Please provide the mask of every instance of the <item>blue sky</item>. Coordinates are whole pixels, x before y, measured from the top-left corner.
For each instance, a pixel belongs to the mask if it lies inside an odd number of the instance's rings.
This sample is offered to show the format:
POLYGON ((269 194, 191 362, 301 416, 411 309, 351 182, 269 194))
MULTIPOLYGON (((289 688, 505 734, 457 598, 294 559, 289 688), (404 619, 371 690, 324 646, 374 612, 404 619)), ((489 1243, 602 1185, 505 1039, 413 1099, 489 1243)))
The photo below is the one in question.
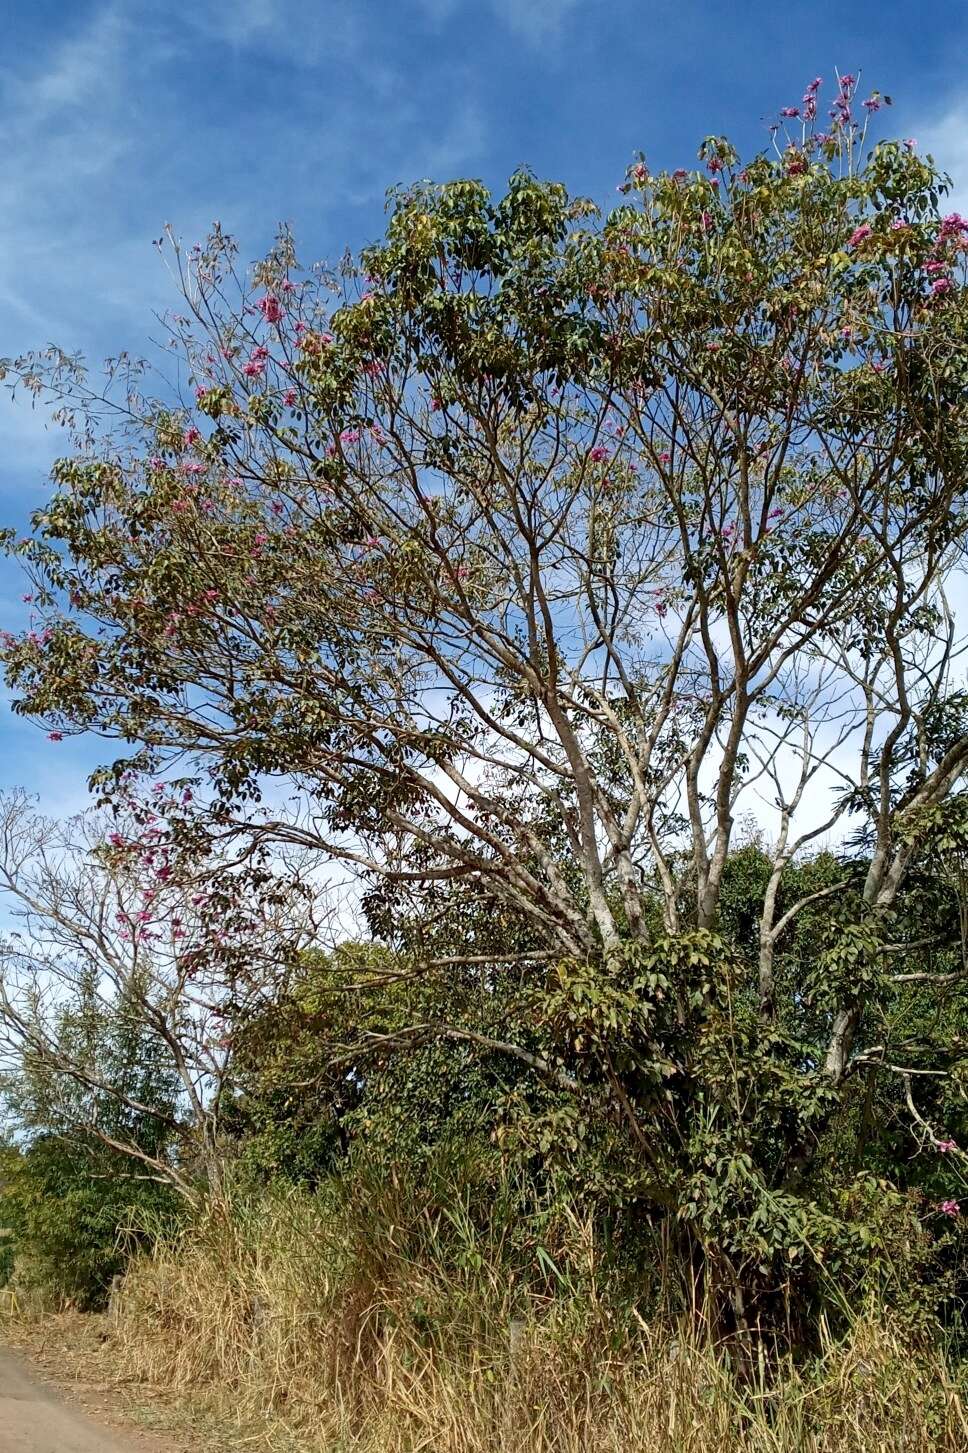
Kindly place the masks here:
MULTIPOLYGON (((175 293, 152 243, 168 222, 187 243, 201 237, 215 218, 240 238, 242 257, 257 258, 280 219, 293 223, 304 259, 331 257, 380 235, 386 187, 424 177, 477 176, 496 188, 519 163, 606 202, 638 147, 654 166, 690 165, 703 134, 726 131, 747 150, 766 142, 765 118, 799 98, 808 79, 847 68, 896 98, 885 126, 916 139, 955 175, 962 203, 968 190, 968 81, 962 63, 968 41, 968 7, 953 0, 923 0, 918 8, 898 0, 769 4, 761 0, 267 0, 33 0, 6 8, 0 76, 4 141, 0 183, 0 355, 54 341, 96 359, 124 347, 145 352, 156 313, 175 303, 175 293)), ((86 773, 103 752, 89 742, 48 743, 40 730, 16 720, 0 701, 0 785, 27 784, 54 813, 82 805, 86 773)), ((45 469, 59 444, 42 415, 0 397, 0 501, 3 523, 20 525, 45 495, 45 469)), ((25 619, 17 571, 0 567, 0 625, 13 629, 25 619)))

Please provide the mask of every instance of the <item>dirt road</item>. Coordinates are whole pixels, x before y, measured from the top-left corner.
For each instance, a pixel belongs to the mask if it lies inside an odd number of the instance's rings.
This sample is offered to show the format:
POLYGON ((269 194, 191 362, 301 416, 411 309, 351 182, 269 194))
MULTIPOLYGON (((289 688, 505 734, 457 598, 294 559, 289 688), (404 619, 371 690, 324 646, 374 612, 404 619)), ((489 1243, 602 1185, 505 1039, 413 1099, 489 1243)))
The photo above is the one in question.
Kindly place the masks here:
POLYGON ((136 1434, 121 1435, 100 1427, 61 1399, 55 1391, 37 1380, 18 1356, 0 1347, 0 1453, 146 1453, 146 1442, 136 1434))

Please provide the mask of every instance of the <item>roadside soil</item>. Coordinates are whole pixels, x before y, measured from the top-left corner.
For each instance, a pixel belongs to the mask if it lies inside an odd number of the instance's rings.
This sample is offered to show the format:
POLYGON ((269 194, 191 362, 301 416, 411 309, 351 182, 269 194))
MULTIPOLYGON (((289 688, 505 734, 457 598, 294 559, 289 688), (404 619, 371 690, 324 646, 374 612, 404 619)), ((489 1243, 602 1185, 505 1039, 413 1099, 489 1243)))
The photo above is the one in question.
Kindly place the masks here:
POLYGON ((113 1382, 103 1382, 103 1367, 97 1368, 97 1333, 92 1337, 79 1318, 68 1316, 49 1320, 40 1327, 0 1324, 0 1453, 199 1453, 202 1448, 215 1450, 217 1443, 187 1429, 179 1435, 157 1431, 172 1427, 175 1415, 145 1389, 121 1389, 113 1382))

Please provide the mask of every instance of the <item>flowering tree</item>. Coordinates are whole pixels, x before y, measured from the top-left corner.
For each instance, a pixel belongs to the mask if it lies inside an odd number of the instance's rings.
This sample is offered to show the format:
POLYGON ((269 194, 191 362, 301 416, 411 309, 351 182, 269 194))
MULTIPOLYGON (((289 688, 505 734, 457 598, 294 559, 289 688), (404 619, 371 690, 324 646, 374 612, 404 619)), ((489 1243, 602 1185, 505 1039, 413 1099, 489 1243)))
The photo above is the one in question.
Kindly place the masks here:
MULTIPOLYGON (((747 1110, 729 1100, 708 1048, 740 1003, 753 1015, 732 1045, 779 1104, 781 1083, 803 1090, 802 1112, 773 1128, 765 1181, 802 1176, 821 1124, 872 1064, 895 1064, 883 1017, 895 913, 912 857, 937 825, 968 761, 968 724, 949 586, 965 541, 968 222, 942 212, 943 181, 911 143, 869 143, 849 75, 839 79, 826 131, 817 126, 819 80, 773 130, 773 151, 743 163, 724 137, 706 138, 697 169, 655 174, 639 159, 610 215, 522 171, 499 201, 473 180, 396 193, 385 240, 338 270, 300 270, 288 233, 249 276, 221 231, 185 256, 170 238, 185 301, 169 339, 194 398, 153 402, 125 360, 102 393, 62 354, 6 365, 12 378, 56 393, 80 447, 54 468, 55 492, 20 549, 34 573, 32 628, 4 648, 17 707, 60 733, 88 729, 140 747, 116 772, 154 772, 173 760, 197 776, 218 831, 241 851, 290 845, 361 870, 374 923, 424 925, 410 941, 418 959, 443 906, 473 903, 513 928, 514 959, 530 959, 547 1052, 507 1042, 553 1084, 590 1088, 629 1129, 647 1172, 644 1194, 702 1215, 682 1175, 692 1131, 668 1129, 671 1101, 734 1124, 728 1156, 748 1155, 747 1110), (720 934, 723 885, 737 816, 765 801, 771 839, 752 952, 740 954, 720 934), (789 1037, 809 986, 781 981, 776 966, 805 912, 821 927, 817 1046, 805 1057, 789 1037), (848 828, 864 837, 863 854, 791 900, 791 868, 817 843, 848 828)), ((507 938, 477 931, 433 961, 507 963, 507 938)))
POLYGON ((43 818, 21 792, 0 800, 0 888, 12 927, 0 948, 0 1051, 14 1107, 25 1095, 46 1128, 74 1140, 81 1135, 128 1157, 141 1174, 167 1183, 192 1202, 203 1182, 215 1193, 220 1185, 219 1128, 232 1057, 231 1016, 249 1013, 261 995, 276 990, 307 926, 292 884, 250 864, 244 872, 217 862, 190 840, 187 795, 162 788, 141 805, 129 797, 124 815, 75 819, 65 825, 43 818), (134 1050, 118 1054, 118 1032, 134 1050), (161 1079, 169 1088, 163 1097, 151 1088, 161 1079))

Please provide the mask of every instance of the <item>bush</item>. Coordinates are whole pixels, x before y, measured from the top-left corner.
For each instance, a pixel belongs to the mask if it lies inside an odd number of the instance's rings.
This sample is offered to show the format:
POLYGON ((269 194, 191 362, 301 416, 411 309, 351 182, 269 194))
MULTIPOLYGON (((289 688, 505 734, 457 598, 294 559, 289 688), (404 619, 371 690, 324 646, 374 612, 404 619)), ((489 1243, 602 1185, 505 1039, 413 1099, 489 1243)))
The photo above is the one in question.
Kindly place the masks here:
POLYGON ((131 1252, 161 1230, 171 1226, 176 1209, 169 1189, 138 1176, 129 1159, 106 1149, 40 1136, 25 1149, 6 1148, 0 1160, 0 1223, 12 1233, 5 1252, 5 1280, 38 1297, 44 1304, 73 1304, 85 1310, 104 1305, 113 1279, 124 1270, 131 1252))

